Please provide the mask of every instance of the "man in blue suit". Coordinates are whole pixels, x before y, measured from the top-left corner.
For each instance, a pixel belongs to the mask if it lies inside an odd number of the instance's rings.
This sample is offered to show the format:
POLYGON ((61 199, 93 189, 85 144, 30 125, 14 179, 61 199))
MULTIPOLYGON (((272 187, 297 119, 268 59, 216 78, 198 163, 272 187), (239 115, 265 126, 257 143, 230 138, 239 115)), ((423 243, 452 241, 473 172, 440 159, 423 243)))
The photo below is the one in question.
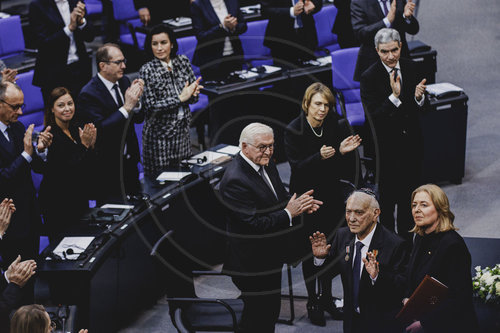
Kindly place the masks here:
POLYGON ((124 74, 126 60, 118 45, 108 43, 99 48, 96 53, 96 61, 99 73, 89 81, 83 88, 78 98, 78 113, 83 123, 93 122, 97 128, 97 134, 96 150, 98 154, 98 164, 95 169, 97 190, 96 195, 99 203, 107 201, 124 201, 126 194, 133 194, 141 192, 137 164, 140 159, 139 147, 133 123, 139 123, 143 121, 144 115, 136 107, 142 94, 144 85, 143 80, 137 79, 131 82, 124 74))
POLYGON ((22 91, 16 84, 9 82, 0 83, 0 197, 13 199, 16 204, 17 211, 13 216, 7 233, 1 237, 0 246, 0 253, 2 257, 4 270, 19 254, 23 258, 34 258, 38 255, 39 241, 39 230, 41 223, 40 214, 37 206, 35 190, 31 175, 31 170, 41 172, 48 148, 53 140, 50 131, 50 126, 40 134, 35 148, 32 142, 34 124, 30 125, 27 130, 22 123, 17 121, 24 107, 24 95, 22 91))
POLYGON ((94 32, 89 22, 85 18, 85 5, 82 1, 74 0, 33 0, 29 6, 29 18, 31 29, 35 35, 36 46, 38 50, 33 81, 34 85, 41 87, 45 102, 52 90, 57 87, 62 86, 68 88, 76 98, 83 85, 90 79, 92 71, 90 58, 86 51, 84 41, 89 42, 94 39, 94 32))
POLYGON ((298 197, 294 194, 291 198, 281 182, 276 166, 271 159, 274 149, 274 139, 273 130, 268 126, 258 123, 252 123, 244 128, 240 137, 240 147, 241 151, 227 168, 220 184, 221 198, 229 213, 227 228, 229 236, 229 246, 228 257, 224 265, 225 272, 232 276, 233 282, 241 291, 244 304, 242 319, 242 332, 274 332, 274 327, 280 313, 281 272, 287 250, 287 232, 292 226, 292 219, 305 212, 312 213, 317 210, 322 202, 314 199, 311 190, 298 197))

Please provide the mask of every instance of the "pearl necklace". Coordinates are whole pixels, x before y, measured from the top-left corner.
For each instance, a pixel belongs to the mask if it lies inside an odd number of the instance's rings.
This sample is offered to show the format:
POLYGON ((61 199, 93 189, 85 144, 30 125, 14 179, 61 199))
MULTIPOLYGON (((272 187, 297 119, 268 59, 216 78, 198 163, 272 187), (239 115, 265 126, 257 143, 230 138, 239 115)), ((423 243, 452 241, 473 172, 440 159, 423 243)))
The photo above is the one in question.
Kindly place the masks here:
POLYGON ((309 122, 309 121, 306 120, 315 136, 318 137, 322 137, 323 133, 323 128, 321 125, 321 130, 319 134, 318 135, 312 126, 309 122))

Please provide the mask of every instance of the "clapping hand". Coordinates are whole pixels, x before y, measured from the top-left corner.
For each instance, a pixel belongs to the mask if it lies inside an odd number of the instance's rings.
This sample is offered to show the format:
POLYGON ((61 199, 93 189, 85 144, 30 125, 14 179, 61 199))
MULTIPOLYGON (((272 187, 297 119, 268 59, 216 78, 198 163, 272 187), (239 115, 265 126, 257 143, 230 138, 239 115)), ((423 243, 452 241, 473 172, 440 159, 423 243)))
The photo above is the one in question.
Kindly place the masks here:
POLYGON ((327 159, 333 157, 335 153, 335 149, 331 146, 328 146, 324 145, 320 148, 320 152, 321 158, 322 160, 327 159))
POLYGON ((425 77, 416 87, 415 92, 415 99, 416 97, 417 101, 420 101, 423 95, 426 90, 426 84, 425 86, 426 81, 425 77))
POLYGON ((0 204, 0 235, 4 234, 8 228, 10 224, 12 214, 15 212, 15 207, 12 199, 5 198, 0 204))
POLYGON ((293 6, 293 10, 294 16, 298 16, 299 15, 304 11, 304 2, 302 0, 300 1, 299 1, 293 6))
POLYGON ((314 3, 310 0, 305 0, 304 4, 304 8, 305 14, 309 14, 313 12, 315 8, 315 7, 314 3))
POLYGON ((340 145, 339 149, 342 155, 343 154, 353 151, 360 145, 362 140, 359 136, 360 135, 351 135, 343 140, 340 145))
POLYGON ((328 254, 330 250, 331 246, 330 244, 327 244, 326 237, 324 233, 320 233, 318 230, 317 232, 313 233, 313 235, 309 237, 311 244, 314 257, 321 259, 325 258, 328 254))
POLYGON ((26 283, 35 273, 37 266, 35 261, 31 260, 21 261, 21 257, 22 256, 18 255, 14 262, 12 262, 5 274, 7 278, 11 283, 15 283, 21 287, 23 287, 26 283))
POLYGON ((14 83, 17 79, 16 77, 18 73, 18 71, 14 69, 6 68, 5 69, 1 71, 2 77, 2 83, 8 81, 14 83))
POLYGON ((393 94, 398 99, 401 91, 401 79, 400 75, 397 75, 397 78, 393 77, 397 74, 394 72, 392 72, 389 74, 390 78, 390 84, 393 94))
POLYGON ((416 6, 413 2, 412 0, 408 0, 404 8, 404 16, 405 18, 409 18, 409 17, 413 16, 415 7, 416 6))
POLYGON ((238 22, 237 23, 237 18, 229 14, 224 18, 224 22, 223 23, 225 28, 229 30, 230 31, 234 31, 235 28, 238 22))
POLYGON ((83 129, 79 127, 79 134, 81 143, 88 149, 89 148, 93 148, 95 144, 96 140, 97 130, 94 124, 90 123, 86 123, 88 124, 85 124, 83 129))
POLYGON ((298 198, 295 192, 286 206, 286 208, 290 213, 292 217, 298 216, 305 212, 312 213, 318 210, 323 203, 322 201, 317 200, 312 197, 313 190, 309 190, 300 196, 298 198))
POLYGON ((203 86, 199 84, 201 79, 201 77, 197 77, 199 78, 192 83, 190 85, 188 81, 185 82, 185 85, 180 95, 179 96, 180 101, 182 102, 186 102, 188 100, 193 96, 198 96, 200 92, 200 89, 204 87, 203 86))
POLYGON ((390 9, 387 15, 387 18, 391 24, 394 22, 396 15, 396 0, 392 0, 390 9))
POLYGON ((72 31, 76 30, 78 26, 83 24, 83 20, 85 13, 85 5, 83 2, 79 1, 70 14, 70 22, 68 26, 69 30, 72 31))
POLYGON ((38 138, 37 149, 40 153, 44 152, 46 148, 50 146, 52 142, 53 136, 50 132, 51 128, 51 126, 47 126, 44 131, 41 132, 38 138))
POLYGON ((125 101, 123 107, 124 107, 126 111, 130 113, 135 107, 139 101, 144 89, 144 81, 141 79, 135 79, 132 83, 130 87, 126 90, 125 95, 125 101))

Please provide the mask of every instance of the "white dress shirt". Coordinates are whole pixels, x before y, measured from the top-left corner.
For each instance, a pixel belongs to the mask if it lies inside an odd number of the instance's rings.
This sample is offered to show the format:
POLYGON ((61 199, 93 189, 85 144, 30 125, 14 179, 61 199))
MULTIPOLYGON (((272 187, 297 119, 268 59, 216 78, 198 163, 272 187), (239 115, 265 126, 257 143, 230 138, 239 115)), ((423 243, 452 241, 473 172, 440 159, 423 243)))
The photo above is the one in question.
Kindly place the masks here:
MULTIPOLYGON (((402 103, 400 99, 393 94, 392 94, 387 98, 397 107, 399 107, 402 103)), ((403 83, 402 73, 399 61, 398 62, 395 67, 396 68, 398 69, 398 75, 400 78, 401 87, 403 83)), ((389 75, 393 75, 392 73, 393 69, 382 62, 382 63, 389 75)), ((416 98, 415 96, 414 98, 416 103, 421 107, 424 103, 424 96, 423 95, 419 102, 416 98)))
MULTIPOLYGON (((73 63, 79 60, 77 53, 77 49, 76 44, 74 40, 73 32, 69 29, 69 25, 71 21, 70 15, 71 13, 68 1, 66 0, 54 0, 56 4, 60 14, 64 22, 65 26, 63 30, 70 40, 70 44, 68 54, 67 64, 73 63)), ((82 29, 86 24, 85 18, 83 21, 84 23, 80 26, 78 26, 78 29, 82 29)))
MULTIPOLYGON (((218 17, 222 27, 227 30, 223 23, 224 22, 224 18, 228 15, 228 12, 227 7, 224 1, 225 0, 210 0, 210 2, 217 16, 218 17)), ((234 52, 229 37, 225 37, 224 44, 223 52, 223 56, 227 56, 233 54, 234 52)))

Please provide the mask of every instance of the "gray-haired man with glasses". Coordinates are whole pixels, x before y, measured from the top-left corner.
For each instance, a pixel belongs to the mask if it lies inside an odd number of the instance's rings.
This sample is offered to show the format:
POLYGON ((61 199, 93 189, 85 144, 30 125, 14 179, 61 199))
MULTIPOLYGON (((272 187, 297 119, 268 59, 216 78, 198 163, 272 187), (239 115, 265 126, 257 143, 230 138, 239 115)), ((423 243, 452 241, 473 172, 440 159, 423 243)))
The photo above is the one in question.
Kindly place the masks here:
MULTIPOLYGON (((39 134, 36 146, 32 140, 34 125, 29 125, 27 130, 17 117, 22 114, 24 106, 24 95, 21 89, 16 84, 9 82, 0 83, 0 197, 13 199, 16 205, 16 212, 12 217, 8 231, 0 237, 0 254, 2 258, 2 266, 5 270, 20 254, 22 258, 34 258, 38 255, 39 239, 39 228, 41 224, 40 215, 36 207, 36 196, 31 174, 32 169, 37 172, 41 171, 48 148, 52 142, 52 135, 49 127, 39 134)), ((33 298, 32 289, 27 288, 28 292, 33 298)))

